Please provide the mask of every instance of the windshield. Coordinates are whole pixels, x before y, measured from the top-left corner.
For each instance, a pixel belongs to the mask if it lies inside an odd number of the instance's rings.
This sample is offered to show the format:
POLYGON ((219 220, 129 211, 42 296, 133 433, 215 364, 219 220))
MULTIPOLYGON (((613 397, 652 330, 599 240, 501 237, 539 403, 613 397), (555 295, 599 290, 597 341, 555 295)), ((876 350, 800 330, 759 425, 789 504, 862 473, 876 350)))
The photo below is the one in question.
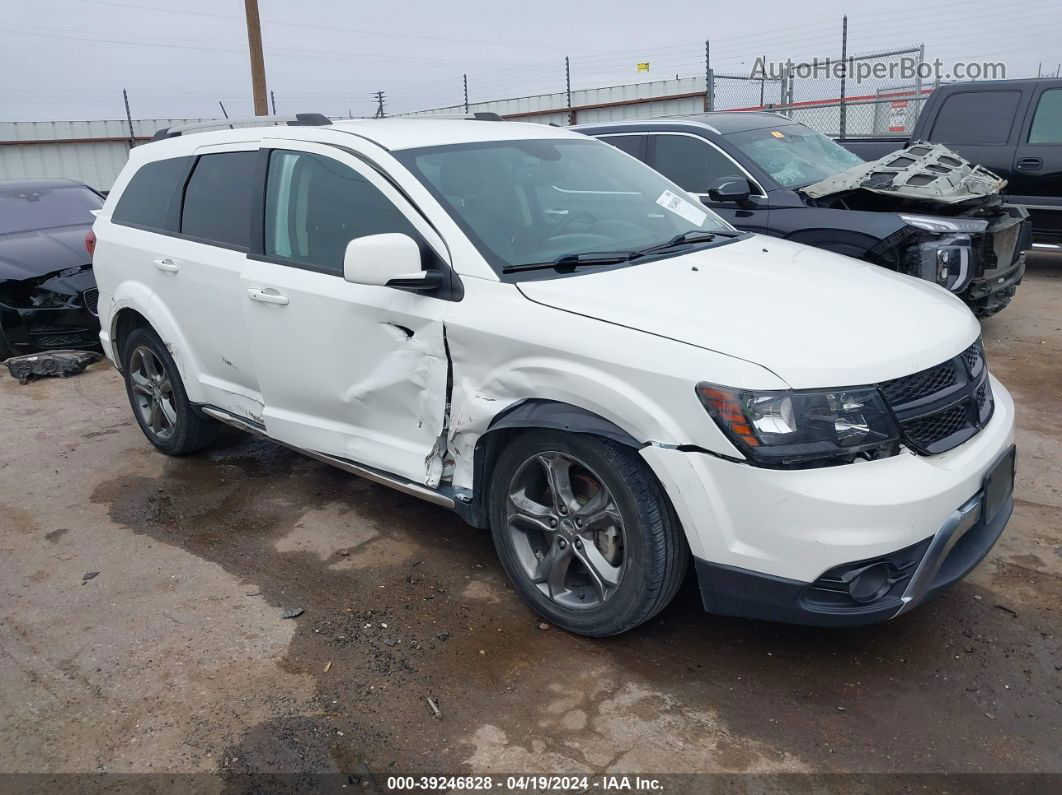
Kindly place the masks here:
POLYGON ((41 188, 25 187, 14 189, 0 189, 0 234, 6 234, 73 225, 91 225, 95 218, 89 211, 102 208, 103 200, 99 195, 82 186, 41 188))
POLYGON ((728 139, 765 171, 782 187, 791 188, 806 186, 865 162, 829 138, 801 125, 785 125, 776 129, 764 128, 728 135, 728 139))
POLYGON ((665 243, 686 232, 734 234, 733 229, 680 188, 635 159, 606 144, 592 140, 519 140, 412 149, 395 155, 428 187, 493 266, 508 271, 525 266, 604 252, 631 252, 665 243))

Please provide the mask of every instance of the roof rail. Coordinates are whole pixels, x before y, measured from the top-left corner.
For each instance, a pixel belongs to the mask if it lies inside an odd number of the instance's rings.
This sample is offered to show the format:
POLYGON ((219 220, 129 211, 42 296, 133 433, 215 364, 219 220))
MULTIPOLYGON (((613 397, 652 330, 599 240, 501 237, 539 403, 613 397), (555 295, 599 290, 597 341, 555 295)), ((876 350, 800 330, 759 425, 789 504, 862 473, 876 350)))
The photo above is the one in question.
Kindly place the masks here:
POLYGON ((151 140, 155 141, 180 136, 186 133, 226 127, 233 129, 237 126, 286 125, 291 126, 324 126, 332 123, 327 117, 319 113, 299 113, 292 115, 257 116, 228 119, 218 119, 210 121, 193 123, 160 129, 154 133, 151 140))
POLYGON ((473 112, 466 114, 422 114, 394 117, 389 118, 417 119, 468 120, 491 121, 504 121, 504 118, 497 113, 493 112, 484 112, 473 112))

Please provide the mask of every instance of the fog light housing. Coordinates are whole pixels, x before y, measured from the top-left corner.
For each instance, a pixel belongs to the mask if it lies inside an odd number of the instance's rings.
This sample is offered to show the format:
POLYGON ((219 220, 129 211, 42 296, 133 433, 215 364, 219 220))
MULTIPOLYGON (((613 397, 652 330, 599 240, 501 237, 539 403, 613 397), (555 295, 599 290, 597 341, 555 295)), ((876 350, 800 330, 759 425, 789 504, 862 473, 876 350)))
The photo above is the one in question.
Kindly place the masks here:
POLYGON ((878 600, 888 592, 894 580, 890 565, 883 560, 865 567, 848 572, 843 579, 847 581, 849 595, 852 600, 860 604, 867 604, 878 600))

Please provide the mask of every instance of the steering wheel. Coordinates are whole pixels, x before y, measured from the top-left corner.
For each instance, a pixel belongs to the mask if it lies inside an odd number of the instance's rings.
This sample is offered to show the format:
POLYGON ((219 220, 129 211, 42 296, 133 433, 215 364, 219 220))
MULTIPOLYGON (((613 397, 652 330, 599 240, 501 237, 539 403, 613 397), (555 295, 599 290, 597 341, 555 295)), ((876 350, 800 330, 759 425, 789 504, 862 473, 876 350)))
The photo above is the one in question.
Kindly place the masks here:
POLYGON ((565 234, 570 227, 578 221, 582 220, 588 225, 592 224, 598 220, 597 216, 590 212, 585 210, 574 210, 554 229, 551 238, 565 234))

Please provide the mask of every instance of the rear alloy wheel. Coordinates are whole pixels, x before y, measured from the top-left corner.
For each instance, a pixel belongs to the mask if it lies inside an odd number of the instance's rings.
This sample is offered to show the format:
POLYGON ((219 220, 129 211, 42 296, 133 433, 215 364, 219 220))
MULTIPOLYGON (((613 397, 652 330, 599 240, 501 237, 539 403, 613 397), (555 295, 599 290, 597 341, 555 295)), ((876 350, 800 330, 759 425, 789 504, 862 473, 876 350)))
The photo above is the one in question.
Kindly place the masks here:
POLYGON ((635 451, 616 442, 588 435, 535 430, 516 438, 498 458, 490 500, 492 531, 502 564, 524 601, 555 624, 576 633, 594 636, 617 634, 644 622, 670 602, 684 574, 688 555, 682 533, 661 488, 635 451))
POLYGON ((174 360, 155 332, 148 328, 142 327, 133 330, 125 342, 122 359, 127 392, 134 415, 145 436, 159 450, 170 455, 182 455, 204 448, 213 442, 217 434, 217 423, 198 413, 189 401, 174 360))
POLYGON ((132 386, 134 408, 138 413, 142 425, 146 425, 155 439, 161 442, 171 439, 176 429, 177 418, 173 392, 173 384, 162 363, 153 351, 144 344, 132 350, 129 361, 129 376, 132 386))

